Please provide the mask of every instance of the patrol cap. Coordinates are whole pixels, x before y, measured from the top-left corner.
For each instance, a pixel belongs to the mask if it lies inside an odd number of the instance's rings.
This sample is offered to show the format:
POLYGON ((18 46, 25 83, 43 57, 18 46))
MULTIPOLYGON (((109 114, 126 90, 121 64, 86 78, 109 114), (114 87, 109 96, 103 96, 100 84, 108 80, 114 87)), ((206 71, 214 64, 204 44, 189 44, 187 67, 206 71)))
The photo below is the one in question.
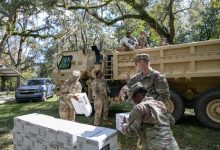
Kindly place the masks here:
POLYGON ((139 82, 136 83, 130 87, 129 91, 130 93, 131 99, 133 95, 139 90, 145 90, 147 92, 146 88, 139 82))
POLYGON ((76 80, 77 79, 79 79, 80 75, 80 71, 78 70, 73 70, 72 73, 72 78, 76 80))
POLYGON ((150 56, 148 54, 142 53, 141 54, 137 54, 135 58, 134 57, 134 62, 141 61, 139 60, 149 61, 150 60, 150 56))
POLYGON ((98 74, 98 73, 102 73, 103 72, 99 69, 96 69, 94 73, 95 73, 96 77, 98 74))

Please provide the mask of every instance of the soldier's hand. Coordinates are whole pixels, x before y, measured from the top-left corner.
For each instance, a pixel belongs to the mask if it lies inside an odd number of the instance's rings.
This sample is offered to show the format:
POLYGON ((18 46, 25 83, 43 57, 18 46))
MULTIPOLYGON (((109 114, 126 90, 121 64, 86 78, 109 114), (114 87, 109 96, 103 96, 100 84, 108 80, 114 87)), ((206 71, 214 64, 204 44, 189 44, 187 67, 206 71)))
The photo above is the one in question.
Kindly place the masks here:
POLYGON ((73 98, 78 101, 79 99, 76 95, 72 95, 73 98))
POLYGON ((125 117, 123 119, 122 125, 123 124, 127 123, 127 121, 125 117))

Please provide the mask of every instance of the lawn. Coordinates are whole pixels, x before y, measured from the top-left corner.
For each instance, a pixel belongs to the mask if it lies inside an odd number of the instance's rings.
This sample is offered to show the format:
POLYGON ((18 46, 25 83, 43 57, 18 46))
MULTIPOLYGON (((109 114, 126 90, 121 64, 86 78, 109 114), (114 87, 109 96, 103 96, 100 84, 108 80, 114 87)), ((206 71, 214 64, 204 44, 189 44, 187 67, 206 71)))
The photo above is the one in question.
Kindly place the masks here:
MULTIPOLYGON (((45 102, 38 102, 20 103, 10 102, 0 105, 0 150, 10 150, 14 148, 12 142, 13 140, 12 136, 13 122, 13 117, 31 113, 39 113, 48 115, 56 117, 59 117, 58 112, 58 106, 57 97, 47 99, 49 100, 45 102)), ((215 130, 206 128, 200 125, 200 124, 196 119, 194 115, 185 115, 176 125, 172 127, 175 137, 181 149, 188 150, 220 150, 220 131, 215 130)), ((126 137, 119 133, 118 136, 118 142, 121 146, 121 150, 135 150, 136 142, 136 138, 132 137, 126 137)), ((110 128, 115 128, 115 114, 118 112, 125 112, 129 110, 130 106, 125 104, 117 105, 115 104, 110 107, 110 118, 113 124, 110 128)), ((90 117, 86 117, 79 114, 76 118, 77 122, 89 124, 93 123, 93 113, 90 117)))

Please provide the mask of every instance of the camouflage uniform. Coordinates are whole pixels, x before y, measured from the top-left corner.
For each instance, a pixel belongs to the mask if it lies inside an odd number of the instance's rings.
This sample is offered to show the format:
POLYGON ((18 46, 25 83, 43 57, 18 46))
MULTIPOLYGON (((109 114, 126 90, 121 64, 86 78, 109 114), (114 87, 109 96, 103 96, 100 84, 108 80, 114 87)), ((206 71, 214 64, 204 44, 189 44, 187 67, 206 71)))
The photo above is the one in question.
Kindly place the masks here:
POLYGON ((97 78, 93 81, 92 86, 92 95, 94 99, 94 108, 95 112, 94 121, 94 125, 99 125, 100 123, 102 112, 102 108, 103 110, 103 121, 106 122, 108 118, 108 105, 109 105, 107 97, 107 93, 111 91, 110 90, 107 84, 107 82, 105 78, 103 76, 101 79, 97 79, 97 78))
POLYGON ((144 150, 180 150, 171 130, 170 124, 175 123, 172 121, 174 121, 173 117, 168 113, 166 106, 162 102, 154 100, 152 97, 145 97, 143 100, 132 109, 127 123, 122 124, 123 131, 122 129, 124 135, 131 136, 137 136, 140 138, 140 142, 143 147, 144 150))
POLYGON ((65 80, 63 84, 60 89, 59 107, 59 114, 61 119, 69 120, 71 121, 75 121, 75 111, 72 103, 70 99, 71 95, 73 95, 77 93, 81 93, 82 89, 81 83, 77 80, 79 80, 80 72, 74 70, 72 75, 69 79, 65 80))
MULTIPOLYGON (((163 101, 165 104, 168 99, 169 99, 170 95, 168 83, 164 75, 157 71, 152 69, 153 68, 149 67, 149 71, 147 75, 145 75, 142 73, 138 73, 132 77, 130 79, 127 84, 129 89, 134 83, 141 82, 143 85, 147 90, 147 95, 145 96, 152 97, 156 100, 161 101, 163 101)), ((136 56, 135 61, 141 60, 145 60, 149 61, 149 57, 147 54, 141 54, 136 56), (148 58, 144 58, 147 56, 148 58)))
POLYGON ((147 47, 147 39, 145 35, 144 36, 140 35, 138 38, 138 43, 140 47, 140 48, 144 48, 147 47))

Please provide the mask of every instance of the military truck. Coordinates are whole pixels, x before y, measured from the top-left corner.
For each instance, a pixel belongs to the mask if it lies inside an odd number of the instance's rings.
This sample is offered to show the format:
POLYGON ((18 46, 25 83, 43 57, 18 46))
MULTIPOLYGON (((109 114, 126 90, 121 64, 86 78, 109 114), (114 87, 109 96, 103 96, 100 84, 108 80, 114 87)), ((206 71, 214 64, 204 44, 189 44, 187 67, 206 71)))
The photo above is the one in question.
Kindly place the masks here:
POLYGON ((214 40, 174 45, 140 49, 136 49, 132 51, 126 51, 124 52, 115 50, 106 52, 103 53, 103 59, 101 64, 95 64, 95 55, 91 50, 84 53, 82 51, 60 50, 56 57, 57 62, 57 66, 54 72, 58 88, 65 79, 67 79, 73 69, 79 69, 83 75, 81 77, 83 86, 87 91, 90 96, 89 84, 93 76, 93 70, 98 67, 101 68, 109 84, 114 97, 113 100, 119 100, 118 96, 121 88, 126 84, 126 78, 127 74, 134 75, 136 72, 133 60, 137 53, 146 53, 150 55, 150 61, 152 68, 164 73, 169 83, 171 96, 167 106, 170 111, 176 120, 177 121, 181 118, 186 108, 194 109, 197 118, 205 126, 213 128, 220 129, 220 39, 214 40))

